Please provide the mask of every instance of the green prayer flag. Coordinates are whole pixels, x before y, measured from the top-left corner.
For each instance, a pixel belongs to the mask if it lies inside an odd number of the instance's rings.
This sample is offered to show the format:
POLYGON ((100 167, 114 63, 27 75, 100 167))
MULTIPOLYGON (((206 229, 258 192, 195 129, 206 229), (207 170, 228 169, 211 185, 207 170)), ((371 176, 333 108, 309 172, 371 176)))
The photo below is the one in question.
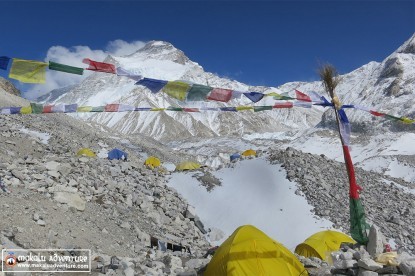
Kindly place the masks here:
POLYGON ((92 112, 103 112, 105 110, 105 106, 98 106, 96 107, 92 107, 91 113, 92 112))
POLYGON ((43 105, 34 103, 31 103, 32 113, 35 114, 39 114, 43 113, 43 105))
POLYGON ((60 71, 73 74, 83 75, 83 73, 84 69, 82 68, 75 67, 62 64, 50 61, 49 62, 49 69, 51 70, 60 71))
POLYGON ((169 107, 165 110, 170 111, 183 111, 183 108, 177 107, 169 107))
POLYGON ((267 110, 271 110, 274 108, 271 106, 254 106, 254 112, 258 112, 267 110))
POLYGON ((189 101, 205 101, 209 93, 213 88, 208 86, 196 84, 193 84, 189 91, 188 92, 186 100, 189 101))
POLYGON ((353 239, 361 244, 367 244, 368 240, 368 238, 366 230, 369 229, 369 225, 366 223, 364 209, 360 199, 358 199, 350 198, 349 202, 350 206, 350 232, 353 239))

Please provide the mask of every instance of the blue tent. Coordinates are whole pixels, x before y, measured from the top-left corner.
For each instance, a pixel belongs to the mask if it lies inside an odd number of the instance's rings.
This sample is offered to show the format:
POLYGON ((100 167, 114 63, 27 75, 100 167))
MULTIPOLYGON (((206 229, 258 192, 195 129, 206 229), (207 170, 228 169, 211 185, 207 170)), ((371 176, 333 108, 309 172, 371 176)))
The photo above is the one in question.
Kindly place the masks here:
POLYGON ((236 159, 240 158, 242 156, 238 153, 235 153, 230 156, 230 160, 231 162, 236 159))
POLYGON ((108 152, 108 159, 111 160, 115 159, 120 160, 120 159, 125 160, 127 160, 128 155, 127 153, 120 150, 116 148, 108 152))

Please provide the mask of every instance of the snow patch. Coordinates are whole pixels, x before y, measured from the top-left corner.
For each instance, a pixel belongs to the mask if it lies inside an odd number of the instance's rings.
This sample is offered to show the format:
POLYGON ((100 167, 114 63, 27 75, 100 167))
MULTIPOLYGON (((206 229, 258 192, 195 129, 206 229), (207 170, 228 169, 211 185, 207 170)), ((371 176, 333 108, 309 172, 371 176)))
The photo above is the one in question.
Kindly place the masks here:
POLYGON ((47 145, 50 138, 50 134, 48 133, 44 133, 32 130, 27 129, 23 127, 23 128, 20 129, 20 132, 27 134, 33 137, 39 138, 41 143, 47 145))

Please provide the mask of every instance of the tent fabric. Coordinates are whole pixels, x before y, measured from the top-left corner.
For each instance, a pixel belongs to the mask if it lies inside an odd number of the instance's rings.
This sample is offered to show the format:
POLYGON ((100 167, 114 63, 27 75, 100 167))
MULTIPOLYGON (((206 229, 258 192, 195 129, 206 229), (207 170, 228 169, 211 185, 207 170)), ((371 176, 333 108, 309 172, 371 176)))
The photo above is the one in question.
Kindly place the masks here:
POLYGON ((7 70, 9 62, 11 58, 5 56, 1 56, 0 59, 0 69, 7 70))
POLYGON ((340 249, 341 243, 345 242, 350 243, 356 243, 352 238, 345 234, 341 232, 329 230, 321 231, 314 234, 309 237, 302 243, 298 245, 295 249, 295 253, 302 256, 309 258, 310 257, 315 257, 319 258, 326 261, 331 252, 336 251, 340 249))
POLYGON ((235 153, 230 156, 230 160, 232 163, 232 161, 240 158, 242 156, 238 153, 235 153))
POLYGON ((108 152, 108 159, 111 160, 115 159, 120 160, 127 160, 128 156, 128 154, 120 149, 114 148, 114 149, 108 152))
POLYGON ((201 165, 195 162, 182 162, 176 166, 176 170, 178 171, 191 170, 199 169, 201 166, 201 165))
POLYGON ((12 65, 9 74, 9 78, 13 78, 25 83, 46 83, 46 68, 48 64, 43 62, 13 58, 12 65))
POLYGON ((83 75, 83 73, 84 69, 82 68, 75 67, 62 64, 50 61, 49 62, 49 69, 52 70, 64 72, 74 74, 83 75))
POLYGON ((160 166, 161 164, 160 158, 159 160, 158 158, 154 156, 151 156, 147 158, 144 164, 148 167, 152 169, 160 166))
POLYGON ((245 151, 240 155, 247 157, 245 156, 256 156, 256 151, 251 149, 249 149, 245 151))
POLYGON ((167 83, 167 81, 154 79, 148 78, 143 78, 143 79, 137 82, 136 85, 140 85, 144 86, 149 89, 152 93, 158 93, 167 83))
POLYGON ((217 249, 208 265, 204 274, 206 276, 214 276, 221 275, 225 276, 256 275, 279 275, 296 276, 300 275, 304 276, 308 275, 308 272, 295 256, 294 254, 281 244, 267 236, 264 232, 251 225, 246 225, 240 227, 234 231, 232 235, 217 249))
POLYGON ((89 65, 89 67, 85 69, 88 70, 99 72, 109 73, 116 74, 116 70, 115 65, 107 63, 100 62, 94 61, 90 59, 86 58, 84 58, 82 62, 89 65))
POLYGON ((80 149, 77 153, 77 156, 81 156, 83 155, 89 157, 96 157, 96 155, 91 149, 85 148, 80 149))

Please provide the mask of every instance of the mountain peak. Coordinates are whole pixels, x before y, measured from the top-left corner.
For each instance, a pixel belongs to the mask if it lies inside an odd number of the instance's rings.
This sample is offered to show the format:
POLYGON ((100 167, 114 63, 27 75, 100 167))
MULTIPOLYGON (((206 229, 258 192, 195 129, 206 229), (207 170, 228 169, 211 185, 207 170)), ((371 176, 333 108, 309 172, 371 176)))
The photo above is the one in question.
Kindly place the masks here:
POLYGON ((144 47, 140 49, 136 52, 129 56, 134 57, 145 55, 147 57, 160 60, 170 60, 177 63, 181 64, 185 64, 190 61, 188 57, 180 50, 174 47, 171 43, 163 41, 149 41, 144 47))
POLYGON ((415 54, 415 32, 410 39, 405 42, 402 46, 398 48, 397 52, 400 53, 415 54))

